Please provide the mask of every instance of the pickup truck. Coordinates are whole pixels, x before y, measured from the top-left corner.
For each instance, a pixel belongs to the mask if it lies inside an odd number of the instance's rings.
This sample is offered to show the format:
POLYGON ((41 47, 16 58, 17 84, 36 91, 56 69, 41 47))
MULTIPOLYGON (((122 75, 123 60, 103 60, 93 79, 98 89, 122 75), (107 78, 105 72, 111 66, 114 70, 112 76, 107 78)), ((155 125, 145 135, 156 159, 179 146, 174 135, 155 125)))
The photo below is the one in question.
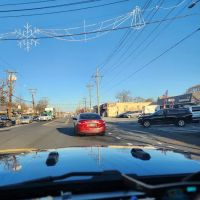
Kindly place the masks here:
POLYGON ((184 109, 180 108, 182 109, 163 109, 156 112, 154 114, 141 116, 138 119, 138 123, 142 125, 147 128, 154 124, 174 124, 180 127, 186 126, 184 125, 187 123, 191 123, 192 121, 192 114, 189 109, 184 109))

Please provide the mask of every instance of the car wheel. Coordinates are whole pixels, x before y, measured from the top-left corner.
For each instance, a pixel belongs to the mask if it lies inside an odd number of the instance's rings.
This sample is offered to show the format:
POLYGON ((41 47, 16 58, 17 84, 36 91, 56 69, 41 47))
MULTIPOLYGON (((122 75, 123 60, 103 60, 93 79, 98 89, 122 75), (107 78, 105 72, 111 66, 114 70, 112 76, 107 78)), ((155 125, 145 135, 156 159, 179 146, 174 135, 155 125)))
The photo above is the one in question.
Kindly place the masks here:
POLYGON ((177 121, 177 125, 180 127, 186 126, 185 125, 185 121, 181 119, 177 121))
POLYGON ((145 120, 143 123, 143 125, 146 129, 147 128, 151 126, 151 124, 149 120, 145 120))
POLYGON ((105 136, 105 132, 102 132, 100 136, 105 136))
POLYGON ((74 134, 75 136, 79 136, 78 132, 75 126, 74 127, 74 134))
POLYGON ((5 127, 10 127, 11 126, 11 122, 6 122, 5 125, 5 127))

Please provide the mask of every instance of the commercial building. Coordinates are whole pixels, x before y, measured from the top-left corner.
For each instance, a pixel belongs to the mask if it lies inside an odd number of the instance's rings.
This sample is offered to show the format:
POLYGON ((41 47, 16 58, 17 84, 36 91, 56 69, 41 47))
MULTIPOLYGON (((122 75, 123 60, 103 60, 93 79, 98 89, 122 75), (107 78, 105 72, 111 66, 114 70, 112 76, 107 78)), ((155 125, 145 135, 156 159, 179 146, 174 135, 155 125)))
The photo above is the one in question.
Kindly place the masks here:
MULTIPOLYGON (((100 113, 102 116, 109 117, 115 117, 120 114, 129 111, 141 111, 143 110, 145 106, 149 105, 153 102, 119 102, 117 103, 106 103, 101 105, 100 108, 100 113)), ((94 111, 98 109, 97 108, 95 105, 94 110, 94 111)))
POLYGON ((161 108, 164 107, 168 108, 172 108, 175 107, 173 108, 183 107, 189 105, 196 105, 200 104, 200 92, 193 92, 195 93, 191 93, 175 96, 173 96, 165 98, 158 98, 157 103, 157 104, 161 106, 161 108))

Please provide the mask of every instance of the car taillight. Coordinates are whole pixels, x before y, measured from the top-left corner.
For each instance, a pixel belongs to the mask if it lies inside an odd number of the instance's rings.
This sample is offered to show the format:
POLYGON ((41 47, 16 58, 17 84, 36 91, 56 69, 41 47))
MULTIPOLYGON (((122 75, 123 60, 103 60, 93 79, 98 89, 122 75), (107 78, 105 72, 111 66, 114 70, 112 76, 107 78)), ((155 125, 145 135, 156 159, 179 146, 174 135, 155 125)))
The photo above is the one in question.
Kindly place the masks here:
POLYGON ((81 126, 86 125, 86 121, 84 120, 82 120, 78 122, 78 125, 81 126))
POLYGON ((105 121, 101 120, 99 120, 97 124, 98 129, 99 128, 103 126, 105 126, 105 121))

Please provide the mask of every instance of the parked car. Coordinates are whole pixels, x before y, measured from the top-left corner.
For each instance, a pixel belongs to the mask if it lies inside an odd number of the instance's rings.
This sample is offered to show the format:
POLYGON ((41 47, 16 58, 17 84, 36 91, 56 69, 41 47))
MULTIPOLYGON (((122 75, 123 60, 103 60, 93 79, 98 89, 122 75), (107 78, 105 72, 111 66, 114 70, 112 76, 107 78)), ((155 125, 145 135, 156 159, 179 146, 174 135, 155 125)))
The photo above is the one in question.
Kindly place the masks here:
POLYGON ((16 116, 11 118, 13 126, 14 125, 19 125, 21 122, 21 116, 16 116))
POLYGON ((82 113, 78 115, 76 119, 74 116, 73 121, 74 119, 74 125, 75 133, 78 135, 104 135, 106 130, 105 120, 104 122, 99 115, 95 113, 82 113))
POLYGON ((192 113, 192 118, 194 122, 200 122, 200 105, 197 105, 193 106, 189 106, 188 108, 192 113))
POLYGON ((189 109, 164 109, 160 110, 151 115, 145 115, 138 118, 138 123, 139 123, 145 127, 149 127, 154 124, 174 124, 181 127, 185 126, 186 123, 188 123, 192 122, 192 114, 189 109))
POLYGON ((39 121, 47 121, 52 120, 52 117, 46 114, 42 114, 44 115, 40 115, 38 118, 39 121))
POLYGON ((22 116, 20 120, 21 120, 21 124, 29 124, 33 122, 33 120, 31 116, 22 116))
POLYGON ((5 127, 9 127, 13 125, 13 124, 12 120, 7 117, 6 115, 2 115, 1 117, 0 115, 0 126, 5 127))
POLYGON ((33 121, 38 121, 39 120, 39 116, 33 116, 33 121))
POLYGON ((135 117, 136 118, 140 115, 142 111, 127 111, 129 112, 122 113, 117 116, 117 118, 134 118, 135 117))

